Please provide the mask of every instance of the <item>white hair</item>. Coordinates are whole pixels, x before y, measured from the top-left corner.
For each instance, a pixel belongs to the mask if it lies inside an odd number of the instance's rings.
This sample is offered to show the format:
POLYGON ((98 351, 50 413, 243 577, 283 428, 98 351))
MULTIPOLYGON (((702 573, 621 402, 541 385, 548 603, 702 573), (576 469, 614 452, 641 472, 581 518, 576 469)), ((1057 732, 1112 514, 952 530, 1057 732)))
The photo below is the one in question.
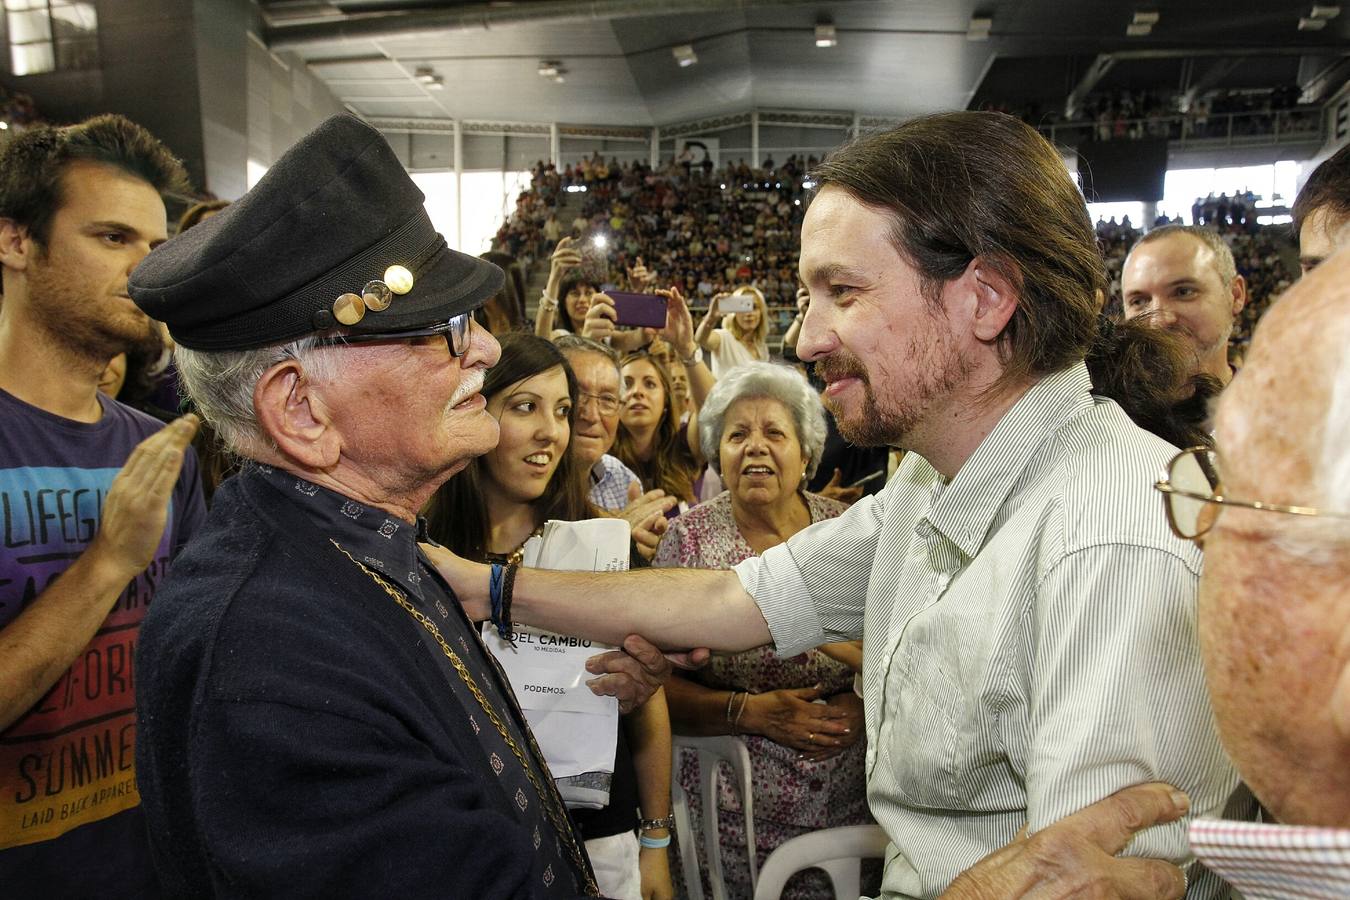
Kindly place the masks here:
POLYGON ((273 366, 288 359, 297 360, 309 376, 318 380, 329 380, 336 374, 332 350, 318 346, 319 336, 311 334, 290 342, 242 351, 203 351, 177 346, 174 355, 180 379, 199 416, 213 428, 228 450, 241 455, 249 455, 275 445, 262 429, 253 404, 254 392, 261 375, 273 366))
POLYGON ((700 445, 704 457, 720 476, 720 445, 727 410, 736 401, 746 399, 771 399, 782 403, 792 416, 807 467, 804 480, 809 480, 815 473, 821 458, 827 434, 822 401, 804 377, 796 370, 786 366, 767 362, 750 362, 735 367, 718 379, 698 413, 700 445))

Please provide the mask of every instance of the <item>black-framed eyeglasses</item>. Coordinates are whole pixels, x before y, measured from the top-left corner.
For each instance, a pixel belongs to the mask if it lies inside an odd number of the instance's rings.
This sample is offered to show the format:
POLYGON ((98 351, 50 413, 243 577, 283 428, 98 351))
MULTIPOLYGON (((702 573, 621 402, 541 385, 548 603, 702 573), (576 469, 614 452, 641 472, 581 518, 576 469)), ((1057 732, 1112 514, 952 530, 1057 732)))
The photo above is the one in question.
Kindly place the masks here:
POLYGON ((399 341, 428 336, 443 336, 452 357, 462 357, 468 350, 471 340, 473 321, 472 313, 465 312, 454 316, 443 323, 423 328, 392 332, 364 333, 341 335, 323 339, 317 342, 321 346, 335 346, 359 343, 399 341))
POLYGON ((617 414, 621 405, 620 399, 612 394, 606 394, 600 395, 579 391, 577 397, 577 406, 581 407, 593 399, 598 410, 602 415, 609 416, 617 414))
POLYGON ((1283 505, 1264 502, 1233 499, 1223 495, 1215 450, 1194 446, 1180 452, 1170 461, 1164 478, 1155 483, 1154 488, 1162 493, 1169 526, 1177 536, 1187 539, 1200 538, 1212 528, 1216 515, 1202 516, 1207 504, 1222 508, 1226 505, 1308 517, 1322 517, 1350 519, 1350 515, 1311 507, 1283 505))

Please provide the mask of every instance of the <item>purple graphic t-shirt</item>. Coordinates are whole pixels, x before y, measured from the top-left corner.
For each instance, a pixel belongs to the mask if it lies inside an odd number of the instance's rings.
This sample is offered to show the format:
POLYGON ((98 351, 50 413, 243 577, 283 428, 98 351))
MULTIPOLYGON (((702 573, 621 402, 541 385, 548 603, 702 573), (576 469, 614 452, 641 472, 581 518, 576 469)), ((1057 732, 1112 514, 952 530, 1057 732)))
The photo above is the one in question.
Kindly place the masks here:
MULTIPOLYGON (((89 896, 142 896, 155 890, 140 811, 134 766, 135 708, 135 654, 140 623, 171 559, 202 522, 205 512, 195 454, 190 449, 172 497, 167 526, 149 567, 128 584, 95 637, 37 705, 0 733, 0 896, 89 896)), ((111 482, 137 444, 164 426, 156 420, 100 395, 104 415, 97 423, 85 424, 53 415, 0 391, 0 630, 7 626, 85 551, 98 531, 111 482)))

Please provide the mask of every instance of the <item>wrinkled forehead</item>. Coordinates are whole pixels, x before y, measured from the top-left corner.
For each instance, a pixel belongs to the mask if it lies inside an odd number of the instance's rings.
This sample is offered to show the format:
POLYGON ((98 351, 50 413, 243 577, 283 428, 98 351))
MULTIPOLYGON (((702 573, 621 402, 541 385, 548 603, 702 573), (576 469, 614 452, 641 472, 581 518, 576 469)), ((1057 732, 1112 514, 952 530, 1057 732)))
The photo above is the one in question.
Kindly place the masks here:
POLYGON ((602 391, 618 391, 621 380, 618 364, 598 352, 569 350, 565 353, 580 389, 589 393, 596 393, 602 391))

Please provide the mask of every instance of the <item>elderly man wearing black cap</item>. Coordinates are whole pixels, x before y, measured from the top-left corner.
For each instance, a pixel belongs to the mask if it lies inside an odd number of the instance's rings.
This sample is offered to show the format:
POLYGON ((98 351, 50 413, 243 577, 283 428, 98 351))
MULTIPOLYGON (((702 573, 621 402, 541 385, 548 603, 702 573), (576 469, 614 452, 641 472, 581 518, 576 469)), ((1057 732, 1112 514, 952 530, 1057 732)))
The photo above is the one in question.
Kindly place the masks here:
POLYGON ((131 277, 130 292, 141 308, 166 322, 177 343, 182 380, 203 415, 250 464, 221 487, 203 534, 184 552, 146 621, 139 655, 140 781, 157 866, 171 895, 554 897, 596 894, 589 863, 513 695, 453 596, 419 550, 420 508, 442 482, 495 444, 499 429, 479 393, 484 371, 498 359, 499 347, 470 315, 503 283, 500 269, 447 248, 423 211, 421 196, 380 134, 351 117, 336 117, 299 143, 240 201, 151 254, 131 277))

